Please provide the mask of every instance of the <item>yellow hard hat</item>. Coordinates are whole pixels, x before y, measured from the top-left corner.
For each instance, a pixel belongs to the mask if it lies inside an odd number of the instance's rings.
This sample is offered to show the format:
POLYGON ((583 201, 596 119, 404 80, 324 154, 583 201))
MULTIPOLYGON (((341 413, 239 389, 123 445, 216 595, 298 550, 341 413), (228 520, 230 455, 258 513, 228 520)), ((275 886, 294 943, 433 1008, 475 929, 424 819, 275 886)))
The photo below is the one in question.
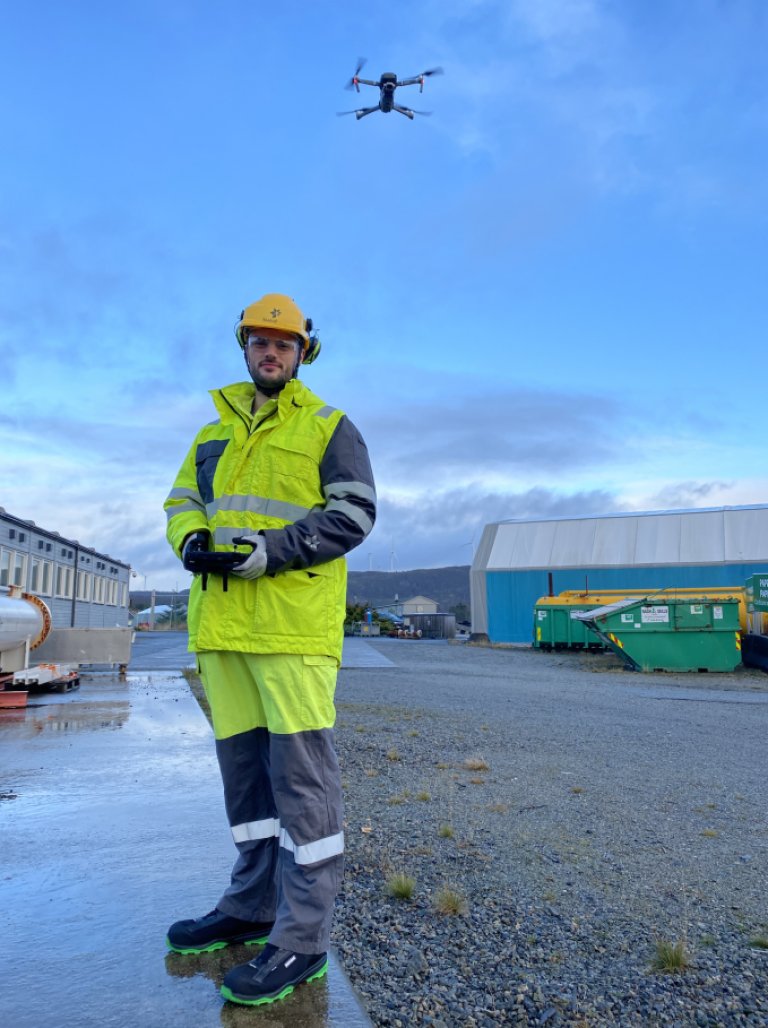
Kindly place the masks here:
POLYGON ((266 328, 279 329, 294 335, 301 341, 302 349, 305 355, 310 345, 310 331, 311 325, 291 298, 284 294, 270 293, 245 308, 241 313, 239 322, 235 325, 235 334, 241 347, 245 345, 244 333, 247 328, 266 328))

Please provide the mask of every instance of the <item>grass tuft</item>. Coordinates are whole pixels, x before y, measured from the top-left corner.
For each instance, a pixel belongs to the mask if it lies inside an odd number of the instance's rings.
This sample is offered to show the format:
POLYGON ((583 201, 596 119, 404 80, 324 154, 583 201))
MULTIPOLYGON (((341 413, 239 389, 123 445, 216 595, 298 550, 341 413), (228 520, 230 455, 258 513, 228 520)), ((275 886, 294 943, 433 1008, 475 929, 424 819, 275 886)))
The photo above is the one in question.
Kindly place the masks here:
POLYGON ((400 805, 407 802, 411 798, 411 794, 410 790, 406 789, 401 793, 392 795, 387 802, 391 805, 400 805))
POLYGON ((439 826, 438 831, 438 835, 442 838, 453 838, 455 833, 452 825, 444 823, 439 826))
POLYGON ((388 895, 396 899, 403 900, 408 900, 412 899, 414 894, 416 883, 414 878, 402 872, 395 872, 388 877, 386 885, 388 895))
POLYGON ((463 768, 470 771, 485 771, 489 770, 489 766, 483 758, 478 756, 470 757, 464 760, 463 764, 463 768))
POLYGON ((434 908, 438 913, 449 916, 461 916, 467 913, 467 903, 463 896, 457 891, 449 887, 444 887, 435 895, 434 904, 434 908))
POLYGON ((387 752, 386 756, 387 760, 393 762, 397 762, 401 760, 401 757, 397 749, 393 747, 387 752))
POLYGON ((656 951, 651 965, 653 970, 666 973, 679 973, 687 969, 690 965, 690 958, 685 938, 673 941, 661 939, 656 942, 656 951))
POLYGON ((426 790, 420 790, 416 795, 416 799, 423 802, 427 802, 431 801, 431 794, 426 790))

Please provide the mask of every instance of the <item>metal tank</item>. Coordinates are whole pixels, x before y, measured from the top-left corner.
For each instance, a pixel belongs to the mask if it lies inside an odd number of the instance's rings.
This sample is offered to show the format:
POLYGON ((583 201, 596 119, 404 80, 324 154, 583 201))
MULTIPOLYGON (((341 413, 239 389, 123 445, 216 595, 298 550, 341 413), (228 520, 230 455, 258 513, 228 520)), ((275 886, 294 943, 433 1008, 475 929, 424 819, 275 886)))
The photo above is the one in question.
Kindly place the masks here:
POLYGON ((40 599, 32 594, 22 592, 18 587, 11 587, 9 591, 0 593, 0 654, 27 645, 32 649, 40 645, 47 637, 51 628, 51 614, 46 604, 40 599))

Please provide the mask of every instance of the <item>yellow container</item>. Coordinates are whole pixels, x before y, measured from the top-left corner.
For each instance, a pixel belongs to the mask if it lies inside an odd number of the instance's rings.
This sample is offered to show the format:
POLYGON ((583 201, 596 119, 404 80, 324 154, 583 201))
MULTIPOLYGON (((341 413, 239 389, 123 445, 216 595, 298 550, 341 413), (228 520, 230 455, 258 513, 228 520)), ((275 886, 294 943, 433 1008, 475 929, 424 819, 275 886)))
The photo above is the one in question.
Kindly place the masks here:
POLYGON ((713 601, 732 598, 738 601, 740 631, 747 632, 747 603, 746 588, 741 585, 731 587, 702 587, 668 588, 660 590, 644 589, 633 589, 599 590, 593 593, 575 590, 565 590, 556 597, 543 597, 537 601, 537 605, 550 602, 559 605, 577 606, 587 603, 591 606, 609 605, 622 598, 639 597, 660 597, 672 600, 677 598, 684 599, 695 597, 713 601))

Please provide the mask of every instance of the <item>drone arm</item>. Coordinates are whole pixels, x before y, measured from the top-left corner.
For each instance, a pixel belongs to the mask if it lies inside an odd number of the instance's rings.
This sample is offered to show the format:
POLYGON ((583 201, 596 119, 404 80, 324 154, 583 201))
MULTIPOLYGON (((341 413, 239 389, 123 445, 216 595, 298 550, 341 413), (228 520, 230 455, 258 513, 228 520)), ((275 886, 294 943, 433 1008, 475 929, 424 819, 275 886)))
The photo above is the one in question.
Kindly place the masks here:
POLYGON ((443 74, 443 69, 440 67, 436 67, 431 69, 426 70, 418 75, 407 78, 402 80, 397 83, 397 86, 417 84, 420 86, 420 92, 423 92, 424 82, 425 78, 434 75, 439 75, 443 74))
POLYGON ((378 82, 371 80, 367 80, 360 78, 356 78, 354 81, 358 84, 362 84, 372 86, 378 86, 379 84, 378 82))
POLYGON ((397 105, 393 105, 393 110, 398 112, 412 120, 414 119, 414 112, 411 110, 405 107, 397 105))

